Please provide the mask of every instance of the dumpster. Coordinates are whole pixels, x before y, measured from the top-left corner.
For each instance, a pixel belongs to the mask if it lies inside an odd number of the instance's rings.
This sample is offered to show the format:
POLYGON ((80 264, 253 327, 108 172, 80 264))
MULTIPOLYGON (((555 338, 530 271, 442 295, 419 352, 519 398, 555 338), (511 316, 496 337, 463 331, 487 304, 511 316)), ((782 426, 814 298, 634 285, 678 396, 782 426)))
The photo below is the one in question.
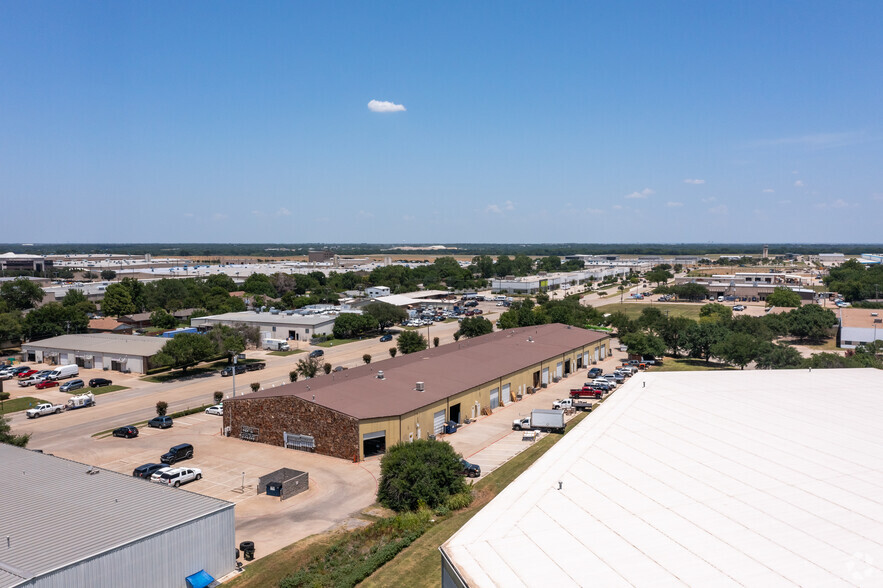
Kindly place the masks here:
POLYGON ((456 422, 452 421, 447 421, 445 425, 445 433, 447 434, 451 434, 456 433, 458 426, 456 422))

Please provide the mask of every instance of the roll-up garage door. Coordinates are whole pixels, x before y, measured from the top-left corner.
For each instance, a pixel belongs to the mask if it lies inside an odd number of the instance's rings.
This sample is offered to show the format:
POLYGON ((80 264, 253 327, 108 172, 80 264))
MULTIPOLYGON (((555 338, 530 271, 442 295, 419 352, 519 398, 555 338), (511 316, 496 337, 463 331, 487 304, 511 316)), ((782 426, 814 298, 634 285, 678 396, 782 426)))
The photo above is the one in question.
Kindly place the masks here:
POLYGON ((583 367, 587 367, 589 364, 589 354, 588 352, 584 352, 583 355, 583 367))
POLYGON ((598 349, 596 349, 595 352, 594 357, 594 361, 597 363, 599 360, 600 353, 598 349))
POLYGON ((605 357, 606 347, 604 346, 602 346, 600 350, 600 355, 601 359, 604 359, 605 357))
POLYGON ((386 443, 385 434, 385 430, 363 434, 363 453, 366 458, 375 455, 385 453, 386 443))
POLYGON ((436 435, 440 434, 444 432, 445 418, 445 409, 441 410, 441 411, 434 413, 433 423, 434 427, 434 432, 436 435))
POLYGON ((490 406, 491 410, 495 409, 499 407, 499 388, 493 388, 490 392, 490 406))
POLYGON ((556 368, 556 377, 560 380, 563 376, 563 362, 558 362, 556 368))
POLYGON ((503 384, 501 392, 501 402, 504 406, 510 401, 511 397, 510 388, 510 384, 503 384))
POLYGON ((549 368, 545 367, 547 368, 543 368, 542 373, 542 383, 548 385, 549 381, 549 368))

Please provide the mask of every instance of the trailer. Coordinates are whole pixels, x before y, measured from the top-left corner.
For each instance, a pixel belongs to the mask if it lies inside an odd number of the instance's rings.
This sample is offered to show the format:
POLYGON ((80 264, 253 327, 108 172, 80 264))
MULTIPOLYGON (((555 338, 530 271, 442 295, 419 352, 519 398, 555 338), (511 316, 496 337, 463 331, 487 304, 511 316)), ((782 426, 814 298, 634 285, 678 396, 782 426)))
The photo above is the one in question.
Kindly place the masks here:
POLYGON ((82 408, 91 407, 95 405, 94 395, 90 392, 79 395, 73 396, 69 398, 64 410, 72 410, 82 408))

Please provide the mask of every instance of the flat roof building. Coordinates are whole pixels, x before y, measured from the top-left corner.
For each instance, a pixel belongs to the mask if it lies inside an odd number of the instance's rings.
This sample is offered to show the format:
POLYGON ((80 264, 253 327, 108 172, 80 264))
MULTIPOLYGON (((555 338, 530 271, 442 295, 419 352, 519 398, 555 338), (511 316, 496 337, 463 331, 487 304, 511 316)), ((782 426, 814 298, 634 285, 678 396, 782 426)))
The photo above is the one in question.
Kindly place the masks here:
POLYGON ((121 586, 140 588, 185 586, 185 578, 203 571, 218 579, 235 568, 234 504, 181 489, 150 483, 135 477, 0 443, 0 459, 9 474, 0 477, 0 531, 3 535, 0 553, 0 588, 47 588, 88 586, 92 588, 115 588, 121 586))
POLYGON ((74 364, 87 369, 101 369, 105 368, 126 373, 146 373, 150 366, 149 361, 166 343, 168 339, 142 336, 105 333, 80 334, 64 335, 22 344, 22 351, 28 361, 62 365, 70 365, 74 364))
POLYGON ((238 325, 246 325, 260 328, 262 339, 285 339, 309 341, 314 335, 331 335, 337 314, 312 314, 308 315, 298 314, 291 311, 274 311, 261 312, 253 311, 233 312, 190 319, 192 327, 211 327, 217 325, 233 326, 238 325))
POLYGON ((43 272, 50 271, 53 267, 53 262, 45 257, 40 255, 18 254, 11 252, 0 254, 0 270, 5 271, 22 271, 43 272))
POLYGON ((879 310, 860 308, 840 308, 835 311, 838 316, 839 325, 838 334, 838 347, 850 349, 879 340, 883 341, 883 310, 879 310))
POLYGON ((883 448, 883 371, 872 369, 766 370, 649 373, 633 377, 490 502, 441 547, 442 587, 539 586, 835 586, 878 585, 883 577, 883 511, 881 507, 883 448), (830 390, 838 390, 836 405, 831 404, 830 390))
POLYGON ((359 459, 384 452, 387 446, 440 433, 447 421, 461 423, 521 398, 525 394, 572 374, 609 355, 608 334, 555 324, 496 332, 476 338, 422 351, 225 400, 224 422, 231 435, 275 445, 289 446, 347 459, 359 459))

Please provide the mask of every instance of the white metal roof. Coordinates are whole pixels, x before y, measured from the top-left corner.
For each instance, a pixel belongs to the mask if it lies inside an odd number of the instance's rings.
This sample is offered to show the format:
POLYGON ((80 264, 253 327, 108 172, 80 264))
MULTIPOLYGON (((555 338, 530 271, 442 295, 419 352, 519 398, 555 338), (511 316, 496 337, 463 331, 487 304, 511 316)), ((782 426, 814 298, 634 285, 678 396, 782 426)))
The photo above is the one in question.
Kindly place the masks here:
POLYGON ((441 548, 469 586, 505 586, 820 585, 881 585, 883 575, 883 371, 868 369, 648 373, 635 376, 502 492, 441 548))
POLYGON ((23 344, 22 349, 56 349, 76 352, 114 354, 122 356, 137 356, 148 357, 154 355, 168 342, 168 338, 102 333, 86 334, 64 335, 23 344))
POLYGON ((31 578, 213 513, 235 507, 232 503, 183 490, 155 484, 119 473, 0 443, 0 459, 5 471, 0 480, 0 587, 16 586, 24 578, 31 578), (90 469, 98 473, 87 474, 90 469))
POLYGON ((200 325, 222 323, 236 323, 269 324, 267 325, 280 324, 294 326, 315 326, 335 322, 336 315, 321 314, 309 315, 292 314, 288 315, 281 311, 277 315, 267 311, 259 313, 252 311, 244 311, 242 312, 233 312, 191 319, 191 325, 200 325))

